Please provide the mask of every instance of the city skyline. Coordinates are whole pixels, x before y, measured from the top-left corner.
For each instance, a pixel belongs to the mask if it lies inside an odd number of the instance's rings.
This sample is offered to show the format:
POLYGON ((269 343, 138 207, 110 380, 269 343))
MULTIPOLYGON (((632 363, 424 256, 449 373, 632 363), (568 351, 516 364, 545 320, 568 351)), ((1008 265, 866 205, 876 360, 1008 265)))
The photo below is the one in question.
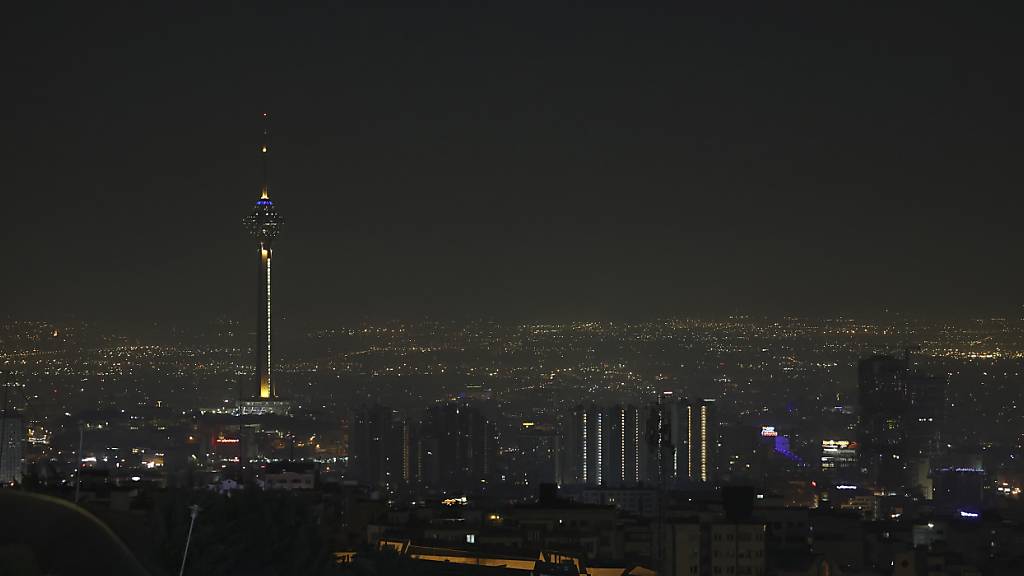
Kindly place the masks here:
MULTIPOLYGON (((251 540, 236 541, 228 558, 201 553, 233 538, 229 519, 243 512, 256 529, 267 506, 298 512, 308 503, 344 511, 328 522, 331 545, 304 531, 315 524, 302 519, 282 539, 301 559, 306 544, 336 560, 326 573, 358 574, 358 562, 384 562, 375 551, 400 537, 417 573, 431 562, 509 554, 525 563, 539 536, 551 553, 571 554, 586 566, 659 566, 659 573, 710 575, 737 559, 755 574, 784 575, 792 558, 878 576, 898 576, 891 563, 915 557, 1012 574, 1020 555, 1010 543, 1020 536, 1023 442, 1021 432, 1024 320, 890 323, 734 318, 719 321, 667 320, 637 323, 593 322, 527 324, 487 322, 362 323, 306 333, 294 351, 275 362, 275 386, 287 403, 252 400, 259 369, 253 335, 234 322, 165 343, 143 342, 90 325, 0 321, 0 362, 5 367, 4 478, 16 495, 40 492, 72 500, 103 518, 130 504, 173 516, 195 501, 202 507, 196 557, 186 562, 193 573, 215 573, 218 561, 237 566, 281 564, 251 540), (696 553, 720 531, 747 530, 755 548, 739 558, 696 553), (969 547, 978 529, 995 545, 969 547), (424 553, 422 546, 445 546, 444 558, 424 553), (946 545, 966 551, 967 557, 948 552, 946 545), (538 537, 536 522, 549 523, 538 537)), ((183 530, 147 535, 141 524, 114 525, 126 542, 170 543, 166 553, 150 553, 141 543, 130 550, 149 567, 179 566, 183 530)))
POLYGON ((744 4, 291 3, 258 0, 231 4, 19 4, 7 14, 14 102, 0 152, 9 162, 3 237, 6 271, 0 290, 0 506, 11 518, 0 527, 0 572, 220 575, 637 576, 1018 576, 1024 557, 1024 273, 1020 265, 1019 99, 1023 82, 1015 67, 1016 21, 994 5, 744 4))

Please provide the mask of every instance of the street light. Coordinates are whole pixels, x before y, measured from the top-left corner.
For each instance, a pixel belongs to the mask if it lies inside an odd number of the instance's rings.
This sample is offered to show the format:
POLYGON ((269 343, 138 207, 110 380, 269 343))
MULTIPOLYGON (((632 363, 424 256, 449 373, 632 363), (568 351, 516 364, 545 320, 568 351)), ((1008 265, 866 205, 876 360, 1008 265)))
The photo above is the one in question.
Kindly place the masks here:
POLYGON ((184 552, 181 567, 179 572, 179 576, 183 575, 188 553, 192 532, 196 518, 201 508, 197 505, 194 504, 188 507, 191 512, 191 519, 184 552))

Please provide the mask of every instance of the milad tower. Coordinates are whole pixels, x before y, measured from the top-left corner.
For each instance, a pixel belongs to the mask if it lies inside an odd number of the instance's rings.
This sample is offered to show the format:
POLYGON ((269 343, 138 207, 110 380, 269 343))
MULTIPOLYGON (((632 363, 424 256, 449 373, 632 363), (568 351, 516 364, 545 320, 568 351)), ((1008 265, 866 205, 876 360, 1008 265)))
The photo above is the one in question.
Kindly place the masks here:
POLYGON ((270 197, 269 182, 269 165, 270 143, 269 114, 263 113, 263 142, 260 148, 263 172, 263 182, 260 196, 253 211, 243 222, 257 243, 259 263, 257 322, 257 333, 258 337, 256 346, 258 386, 254 401, 242 401, 242 412, 277 412, 287 409, 287 403, 277 401, 278 397, 272 374, 272 268, 273 242, 277 237, 284 222, 270 197))

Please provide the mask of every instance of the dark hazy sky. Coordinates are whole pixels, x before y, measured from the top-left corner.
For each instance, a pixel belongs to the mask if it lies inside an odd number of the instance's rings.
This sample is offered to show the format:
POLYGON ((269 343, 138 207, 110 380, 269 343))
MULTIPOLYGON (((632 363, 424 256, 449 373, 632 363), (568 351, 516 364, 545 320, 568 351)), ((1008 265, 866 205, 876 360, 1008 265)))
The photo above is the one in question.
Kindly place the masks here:
POLYGON ((669 314, 867 312, 891 309, 941 314, 1020 312, 1024 277, 1021 261, 1021 90, 1019 20, 996 3, 790 2, 589 4, 573 8, 554 2, 267 3, 247 2, 30 2, 4 15, 3 229, 5 261, 0 290, 5 313, 19 317, 197 321, 221 313, 241 318, 255 305, 257 254, 241 223, 259 193, 259 114, 268 109, 275 119, 271 193, 288 222, 275 251, 275 302, 281 315, 315 324, 339 318, 471 315, 534 317, 669 314))

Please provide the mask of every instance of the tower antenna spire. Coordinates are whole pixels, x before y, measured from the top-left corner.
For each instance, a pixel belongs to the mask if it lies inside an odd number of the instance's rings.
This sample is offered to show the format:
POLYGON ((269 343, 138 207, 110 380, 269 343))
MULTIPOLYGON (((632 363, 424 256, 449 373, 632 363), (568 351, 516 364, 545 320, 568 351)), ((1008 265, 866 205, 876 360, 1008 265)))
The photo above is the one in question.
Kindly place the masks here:
POLYGON ((265 111, 262 115, 263 123, 263 135, 262 139, 261 152, 263 176, 263 180, 261 190, 261 199, 269 199, 269 177, 268 173, 269 169, 270 137, 270 114, 265 111))

